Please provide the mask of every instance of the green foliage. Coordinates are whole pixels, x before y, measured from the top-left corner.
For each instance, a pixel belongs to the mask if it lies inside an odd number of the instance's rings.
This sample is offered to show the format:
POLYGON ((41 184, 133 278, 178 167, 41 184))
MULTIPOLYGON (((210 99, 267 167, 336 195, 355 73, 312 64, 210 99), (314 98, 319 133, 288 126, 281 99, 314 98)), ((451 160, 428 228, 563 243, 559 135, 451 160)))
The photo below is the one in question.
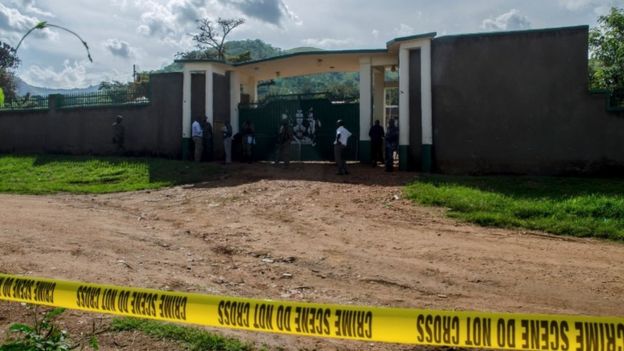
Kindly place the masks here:
POLYGON ((430 176, 421 178, 406 187, 407 196, 415 201, 427 205, 448 207, 450 216, 485 226, 508 227, 516 227, 574 236, 606 238, 616 240, 624 240, 624 181, 620 179, 566 178, 540 177, 472 177, 430 176))
POLYGON ((35 318, 34 325, 30 326, 25 324, 17 323, 12 324, 9 328, 11 332, 20 336, 18 339, 9 341, 3 345, 0 345, 0 351, 17 350, 42 351, 67 351, 72 348, 67 337, 67 332, 58 328, 54 323, 54 319, 63 313, 66 310, 62 308, 55 308, 45 313, 41 319, 38 319, 36 308, 34 314, 35 318))
POLYGON ((19 66, 20 61, 16 54, 16 50, 6 43, 0 41, 0 88, 2 91, 2 103, 0 103, 0 108, 5 100, 10 101, 14 100, 16 96, 16 83, 14 74, 14 70, 19 66))
POLYGON ((40 96, 33 96, 28 93, 21 97, 15 97, 10 100, 7 99, 6 103, 0 105, 0 109, 9 110, 25 110, 44 109, 48 109, 48 98, 40 96))
MULTIPOLYGON (((274 47, 258 39, 254 40, 249 40, 231 41, 224 43, 225 51, 225 61, 231 63, 237 63, 268 58, 278 56, 282 54, 282 50, 274 47)), ((176 56, 178 59, 193 60, 209 59, 216 60, 218 59, 218 54, 216 50, 212 48, 207 49, 193 50, 192 51, 177 53, 176 56)))
POLYGON ((4 93, 2 88, 0 86, 0 108, 4 107, 4 93))
POLYGON ((620 102, 624 102, 624 9, 612 7, 608 14, 599 17, 597 27, 591 29, 589 42, 591 58, 590 63, 591 84, 592 88, 598 88, 610 90, 615 94, 620 102))
POLYGON ((194 351, 249 351, 253 350, 252 346, 235 339, 224 337, 201 329, 182 326, 154 321, 129 318, 114 318, 111 323, 112 330, 119 331, 138 330, 154 338, 170 340, 182 343, 188 349, 194 351))
POLYGON ((233 41, 227 42, 225 45, 227 54, 233 57, 238 57, 248 52, 249 54, 250 60, 258 60, 282 55, 283 51, 282 50, 262 41, 258 39, 252 40, 246 39, 248 40, 233 41))
POLYGON ((258 92, 260 99, 274 95, 305 94, 319 92, 327 92, 336 97, 359 97, 359 75, 356 73, 344 73, 332 72, 330 73, 325 73, 294 77, 275 79, 269 84, 259 88, 258 92))
POLYGON ((24 194, 43 194, 63 192, 78 193, 106 193, 160 188, 174 185, 191 183, 201 181, 206 179, 216 172, 214 166, 181 161, 151 158, 94 157, 88 156, 45 155, 33 156, 0 155, 0 192, 24 194))
POLYGON ((117 104, 131 102, 137 99, 141 99, 149 101, 149 75, 142 73, 139 74, 140 79, 134 82, 129 82, 125 83, 117 81, 105 82, 101 82, 99 85, 98 90, 105 93, 113 104, 117 104))
POLYGON ((0 71, 3 71, 17 68, 20 62, 20 61, 16 54, 16 50, 8 44, 0 41, 0 71))

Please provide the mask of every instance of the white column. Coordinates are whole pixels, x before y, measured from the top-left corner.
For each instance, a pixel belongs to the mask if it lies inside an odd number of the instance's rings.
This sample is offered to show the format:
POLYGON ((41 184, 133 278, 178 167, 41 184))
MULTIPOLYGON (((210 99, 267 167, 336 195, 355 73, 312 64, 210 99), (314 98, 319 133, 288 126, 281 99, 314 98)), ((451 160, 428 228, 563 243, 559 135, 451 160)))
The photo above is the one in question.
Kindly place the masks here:
POLYGON ((372 85, 371 64, 370 58, 360 58, 359 87, 360 98, 359 107, 360 110, 359 123, 360 132, 359 141, 367 141, 371 139, 368 134, 371 124, 372 95, 371 92, 372 85))
POLYGON ((249 76, 247 86, 248 84, 248 92, 250 96, 250 102, 253 103, 257 102, 257 82, 255 77, 253 76, 249 76))
POLYGON ((191 73, 188 68, 184 68, 183 75, 183 98, 182 115, 183 119, 182 124, 182 138, 191 138, 191 73))
POLYGON ((385 96, 384 92, 385 82, 385 71, 384 67, 376 67, 373 71, 373 102, 374 106, 373 111, 373 119, 381 121, 383 126, 383 120, 385 104, 385 96))
POLYGON ((206 119, 214 126, 214 108, 213 73, 212 65, 209 65, 205 72, 205 109, 206 119))
POLYGON ((399 55, 399 129, 400 127, 399 142, 400 145, 409 145, 409 113, 410 115, 409 106, 409 50, 401 47, 399 55))
POLYGON ((422 132, 422 144, 429 145, 433 145, 432 134, 432 107, 431 66, 431 41, 427 40, 421 47, 421 86, 422 132))
POLYGON ((240 77, 239 73, 235 71, 230 71, 230 113, 231 123, 233 130, 234 134, 238 132, 239 120, 239 113, 238 106, 241 100, 240 87, 240 77))

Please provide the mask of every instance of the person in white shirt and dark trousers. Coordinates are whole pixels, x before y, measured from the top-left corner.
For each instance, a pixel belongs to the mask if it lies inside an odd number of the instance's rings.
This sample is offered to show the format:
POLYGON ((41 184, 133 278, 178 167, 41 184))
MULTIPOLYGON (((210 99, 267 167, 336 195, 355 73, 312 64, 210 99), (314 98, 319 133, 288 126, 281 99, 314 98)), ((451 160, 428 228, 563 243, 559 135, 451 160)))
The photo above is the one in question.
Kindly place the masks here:
POLYGON ((196 162, 200 162, 202 157, 203 149, 203 131, 198 119, 195 119, 192 125, 192 137, 194 144, 194 159, 196 162))
POLYGON ((334 154, 336 163, 338 170, 337 174, 342 175, 349 174, 346 166, 346 162, 344 158, 344 150, 346 147, 348 142, 348 138, 352 135, 344 126, 343 120, 338 120, 337 123, 336 138, 334 142, 334 154))

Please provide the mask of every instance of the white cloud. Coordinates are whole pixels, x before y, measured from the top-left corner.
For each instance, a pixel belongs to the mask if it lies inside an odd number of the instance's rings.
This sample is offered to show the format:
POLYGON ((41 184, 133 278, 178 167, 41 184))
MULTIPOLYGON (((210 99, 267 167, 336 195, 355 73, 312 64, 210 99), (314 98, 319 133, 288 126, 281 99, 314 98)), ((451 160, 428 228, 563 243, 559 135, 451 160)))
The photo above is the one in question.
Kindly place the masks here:
POLYGON ((41 9, 36 6, 36 0, 11 0, 15 7, 23 12, 32 14, 45 17, 56 17, 52 13, 45 11, 41 9))
POLYGON ((378 38, 380 33, 379 30, 375 29, 373 29, 371 33, 373 37, 373 38, 377 39, 378 38))
POLYGON ((113 56, 115 56, 127 59, 134 56, 134 50, 127 41, 120 40, 116 39, 112 38, 114 39, 109 39, 104 42, 103 45, 113 56))
POLYGON ((560 5, 564 6, 567 10, 575 11, 586 8, 588 6, 593 4, 595 0, 559 0, 560 5))
POLYGON ((60 88, 67 88, 86 87, 100 81, 94 76, 87 74, 87 70, 85 66, 86 62, 80 62, 74 61, 72 65, 69 60, 65 60, 63 69, 60 72, 51 67, 43 67, 36 65, 31 65, 25 72, 21 73, 21 77, 30 84, 37 86, 60 88))
POLYGON ((415 32, 414 28, 406 24, 402 23, 401 23, 399 27, 394 29, 395 34, 400 37, 405 36, 413 35, 415 32))
POLYGON ((321 48, 344 48, 347 44, 351 42, 351 40, 344 39, 322 38, 310 38, 302 40, 303 45, 321 48))
MULTIPOLYGON (((19 9, 7 7, 0 2, 0 32, 7 41, 16 43, 28 30, 32 28, 41 21, 35 17, 34 17, 23 14, 19 9)), ((47 28, 40 30, 33 31, 33 35, 40 38, 54 39, 59 36, 54 34, 47 28)))
POLYGON ((287 19, 298 25, 302 25, 302 21, 300 19, 287 5, 283 0, 219 0, 220 3, 226 6, 230 6, 237 9, 247 17, 256 19, 263 22, 280 27, 287 19))
POLYGON ((493 31, 518 30, 531 28, 531 23, 527 17, 520 14, 518 10, 513 9, 508 12, 501 15, 495 18, 489 18, 482 21, 481 27, 486 30, 493 31))

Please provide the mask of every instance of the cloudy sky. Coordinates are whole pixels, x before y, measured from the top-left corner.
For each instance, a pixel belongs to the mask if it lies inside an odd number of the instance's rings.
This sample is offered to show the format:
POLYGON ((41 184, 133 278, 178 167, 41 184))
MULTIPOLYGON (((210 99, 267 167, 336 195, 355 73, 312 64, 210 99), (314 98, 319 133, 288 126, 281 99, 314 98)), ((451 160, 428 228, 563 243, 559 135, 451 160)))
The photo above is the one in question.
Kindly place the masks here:
POLYGON ((209 19, 243 17, 247 22, 230 34, 230 39, 259 39, 284 49, 302 46, 310 46, 329 49, 384 48, 387 41, 396 37, 436 31, 439 35, 580 25, 594 25, 598 16, 605 13, 612 6, 624 7, 624 0, 336 0, 66 0, 0 0, 0 40, 15 46, 23 33, 40 21, 63 26, 75 31, 90 45, 94 63, 89 62, 81 42, 65 32, 52 29, 46 29, 28 37, 18 51, 22 62, 17 74, 31 85, 60 88, 86 87, 104 80, 130 81, 134 63, 142 70, 157 69, 171 62, 176 52, 190 50, 193 46, 192 35, 196 30, 196 19, 205 18, 209 19))

